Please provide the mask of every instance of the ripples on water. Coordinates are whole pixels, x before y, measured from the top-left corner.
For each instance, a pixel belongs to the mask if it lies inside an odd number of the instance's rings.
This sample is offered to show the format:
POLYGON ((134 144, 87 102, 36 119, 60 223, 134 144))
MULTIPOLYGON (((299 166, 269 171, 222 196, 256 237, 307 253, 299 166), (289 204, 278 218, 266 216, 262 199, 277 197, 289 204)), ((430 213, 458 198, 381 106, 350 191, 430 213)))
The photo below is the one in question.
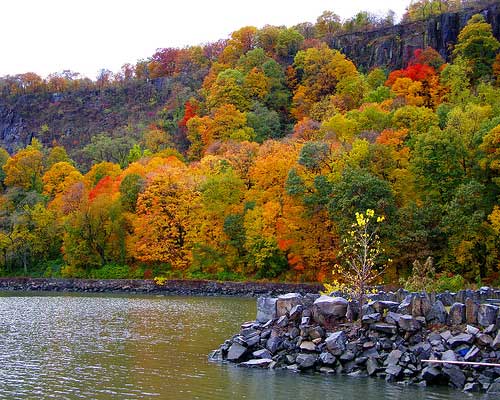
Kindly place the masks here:
POLYGON ((0 297, 0 399, 144 399, 148 398, 169 399, 360 399, 463 399, 472 397, 459 392, 447 390, 422 390, 386 384, 381 380, 317 375, 298 375, 282 371, 262 371, 242 369, 233 366, 208 363, 207 353, 237 331, 241 322, 252 319, 255 314, 255 299, 156 297, 93 296, 74 295, 44 296, 6 294, 0 297))

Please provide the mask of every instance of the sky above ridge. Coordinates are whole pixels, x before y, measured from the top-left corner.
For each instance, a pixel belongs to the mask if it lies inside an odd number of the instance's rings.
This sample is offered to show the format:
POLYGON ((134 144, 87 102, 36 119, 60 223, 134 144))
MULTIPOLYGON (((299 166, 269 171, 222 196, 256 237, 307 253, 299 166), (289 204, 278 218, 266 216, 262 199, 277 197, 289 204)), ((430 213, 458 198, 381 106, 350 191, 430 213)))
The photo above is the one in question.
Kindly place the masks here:
POLYGON ((101 67, 117 72, 124 63, 132 63, 152 55, 157 48, 168 47, 181 47, 209 42, 228 37, 230 33, 244 26, 252 25, 260 28, 266 24, 291 26, 301 22, 313 22, 325 10, 333 11, 343 19, 354 16, 358 11, 368 11, 384 15, 391 8, 399 19, 410 0, 264 0, 201 0, 179 1, 143 0, 139 1, 119 0, 3 0, 0 4, 2 19, 0 26, 0 76, 11 75, 27 72, 35 72, 44 77, 50 73, 69 69, 94 79, 101 67))

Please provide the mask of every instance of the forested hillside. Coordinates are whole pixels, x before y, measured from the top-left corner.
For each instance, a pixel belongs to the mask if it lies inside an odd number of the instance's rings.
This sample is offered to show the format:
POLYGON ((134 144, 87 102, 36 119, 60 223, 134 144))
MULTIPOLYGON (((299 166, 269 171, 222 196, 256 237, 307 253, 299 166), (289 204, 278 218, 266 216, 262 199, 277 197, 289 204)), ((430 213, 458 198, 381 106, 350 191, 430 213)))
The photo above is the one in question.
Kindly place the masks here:
MULTIPOLYGON (((315 24, 301 24, 295 27, 243 27, 225 41, 182 49, 160 49, 148 60, 125 66, 116 75, 104 70, 95 82, 67 72, 43 79, 31 73, 0 79, 0 129, 6 150, 1 150, 0 244, 2 273, 76 277, 171 277, 235 279, 256 278, 310 281, 329 279, 355 212, 370 209, 386 218, 380 232, 384 249, 382 261, 393 260, 384 280, 389 283, 408 274, 414 261, 433 256, 440 280, 458 274, 470 282, 499 283, 500 252, 500 45, 489 22, 491 11, 466 19, 450 54, 442 54, 431 47, 413 48, 401 69, 360 68, 344 54, 328 45, 333 37, 391 27, 391 15, 381 18, 362 12, 346 22, 326 11, 315 24)), ((458 2, 415 2, 404 17, 406 22, 457 10, 458 2)))

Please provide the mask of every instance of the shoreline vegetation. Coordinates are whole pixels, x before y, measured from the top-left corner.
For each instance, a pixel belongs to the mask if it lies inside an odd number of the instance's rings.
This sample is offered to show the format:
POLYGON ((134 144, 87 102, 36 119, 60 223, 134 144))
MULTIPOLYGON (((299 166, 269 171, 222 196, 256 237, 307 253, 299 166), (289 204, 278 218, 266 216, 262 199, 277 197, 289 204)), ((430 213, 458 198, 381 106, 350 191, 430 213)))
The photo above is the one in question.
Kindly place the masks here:
MULTIPOLYGON (((0 128, 8 137, 0 154, 0 275, 75 278, 138 278, 246 280, 347 283, 344 244, 348 244, 354 215, 369 211, 384 221, 377 233, 378 251, 364 280, 379 276, 385 284, 408 279, 417 263, 433 257, 426 281, 444 286, 500 285, 500 46, 497 20, 500 10, 496 1, 490 8, 464 13, 464 23, 455 31, 448 25, 440 25, 455 46, 448 55, 418 40, 404 49, 408 62, 391 71, 387 64, 366 71, 330 43, 340 28, 370 27, 377 21, 362 13, 342 27, 334 13, 323 14, 316 23, 290 27, 244 27, 217 43, 180 49, 160 49, 149 59, 115 77, 104 74, 92 91, 70 74, 52 77, 49 87, 32 75, 0 79, 0 128), (163 92, 157 97, 145 87, 163 92), (134 109, 137 117, 124 120, 134 109)), ((407 12, 411 20, 446 11, 447 2, 415 1, 407 12)), ((399 39, 390 37, 387 45, 399 39)))

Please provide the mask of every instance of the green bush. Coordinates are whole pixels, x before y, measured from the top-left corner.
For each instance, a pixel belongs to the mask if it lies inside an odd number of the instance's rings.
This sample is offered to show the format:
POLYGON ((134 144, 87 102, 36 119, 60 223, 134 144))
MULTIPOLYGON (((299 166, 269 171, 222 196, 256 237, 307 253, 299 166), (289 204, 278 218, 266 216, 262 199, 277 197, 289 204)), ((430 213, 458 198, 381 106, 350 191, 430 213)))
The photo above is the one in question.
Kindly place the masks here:
POLYGON ((107 264, 100 268, 92 270, 89 277, 96 279, 126 279, 130 277, 129 269, 128 265, 107 264))

